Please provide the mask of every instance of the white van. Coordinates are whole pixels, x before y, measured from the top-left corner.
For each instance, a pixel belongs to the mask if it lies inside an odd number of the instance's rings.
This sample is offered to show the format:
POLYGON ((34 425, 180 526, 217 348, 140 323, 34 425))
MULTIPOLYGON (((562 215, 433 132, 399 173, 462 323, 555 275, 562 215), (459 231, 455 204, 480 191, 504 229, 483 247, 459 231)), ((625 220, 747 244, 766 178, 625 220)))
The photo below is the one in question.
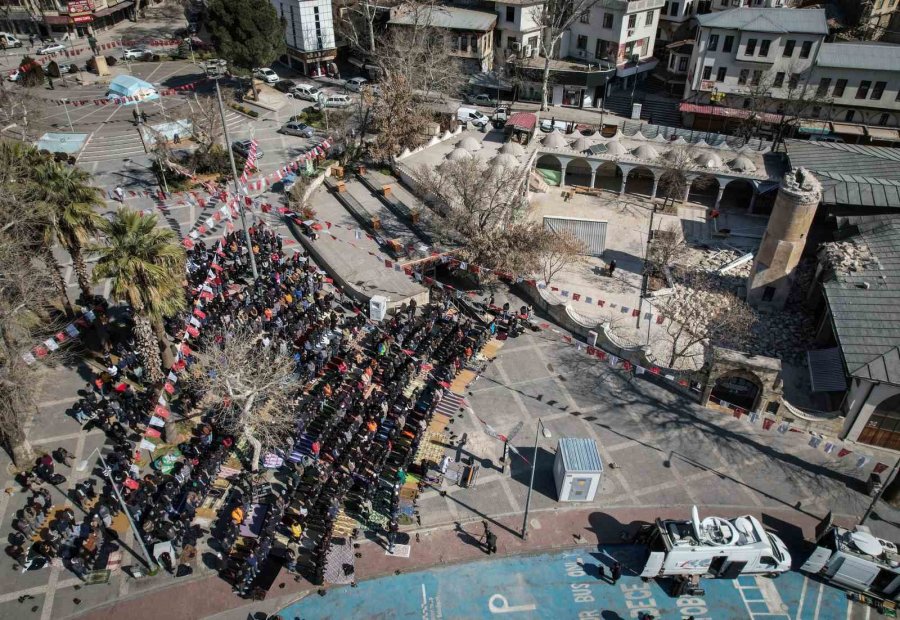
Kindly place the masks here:
POLYGON ((22 47, 23 43, 17 38, 13 35, 5 32, 0 32, 0 37, 5 48, 10 49, 8 48, 22 47))
POLYGON ((318 87, 307 83, 297 85, 290 90, 289 94, 295 98, 313 101, 317 101, 321 91, 318 87))
POLYGON ((352 100, 349 96, 341 94, 336 94, 332 95, 325 96, 324 103, 324 107, 346 107, 352 105, 352 100))
POLYGON ((489 122, 489 118, 475 108, 465 107, 460 107, 457 111, 457 119, 461 122, 470 123, 474 126, 480 128, 485 126, 489 122))

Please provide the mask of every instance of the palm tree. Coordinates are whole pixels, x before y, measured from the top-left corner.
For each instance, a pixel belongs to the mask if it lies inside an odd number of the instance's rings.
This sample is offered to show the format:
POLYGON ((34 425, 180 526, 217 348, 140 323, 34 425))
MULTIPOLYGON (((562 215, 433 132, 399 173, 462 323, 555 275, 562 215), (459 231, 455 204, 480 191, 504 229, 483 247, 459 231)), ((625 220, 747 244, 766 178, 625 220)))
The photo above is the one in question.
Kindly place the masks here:
MULTIPOLYGON (((47 221, 45 231, 45 244, 49 249, 56 241, 67 251, 71 258, 83 299, 88 299, 92 293, 91 284, 84 258, 83 250, 87 242, 97 233, 101 219, 95 208, 104 204, 101 191, 90 184, 91 177, 89 173, 79 168, 52 161, 47 161, 35 169, 33 176, 37 186, 38 199, 45 205, 44 214, 47 221)), ((59 267, 54 258, 53 266, 59 267)))
POLYGON ((94 281, 108 278, 112 280, 111 295, 116 299, 126 301, 133 308, 138 352, 143 362, 147 378, 152 383, 160 382, 163 377, 160 360, 166 369, 174 363, 174 357, 163 324, 163 318, 184 309, 186 302, 182 282, 185 264, 185 253, 174 232, 166 228, 158 228, 156 215, 143 215, 127 208, 120 208, 111 221, 101 220, 100 229, 106 238, 105 244, 90 248, 99 258, 93 272, 94 281))

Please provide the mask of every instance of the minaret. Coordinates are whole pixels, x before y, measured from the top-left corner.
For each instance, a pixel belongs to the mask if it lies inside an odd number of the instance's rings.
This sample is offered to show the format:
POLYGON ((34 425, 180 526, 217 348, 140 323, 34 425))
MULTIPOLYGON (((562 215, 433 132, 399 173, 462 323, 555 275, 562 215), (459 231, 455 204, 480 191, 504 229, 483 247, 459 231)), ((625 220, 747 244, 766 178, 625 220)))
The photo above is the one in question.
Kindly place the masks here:
POLYGON ((821 184, 806 168, 791 169, 782 180, 766 230, 754 260, 753 266, 747 282, 747 301, 754 307, 777 309, 783 308, 790 293, 795 269, 802 255, 811 225, 821 198, 821 184))

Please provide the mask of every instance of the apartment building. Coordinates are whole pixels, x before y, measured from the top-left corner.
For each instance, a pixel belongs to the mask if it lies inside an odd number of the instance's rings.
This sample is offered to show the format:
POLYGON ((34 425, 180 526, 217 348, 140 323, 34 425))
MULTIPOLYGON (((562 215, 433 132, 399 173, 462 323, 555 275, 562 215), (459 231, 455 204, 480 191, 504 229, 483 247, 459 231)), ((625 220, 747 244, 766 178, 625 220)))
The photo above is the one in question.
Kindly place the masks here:
POLYGON ((285 26, 285 39, 287 47, 286 61, 291 67, 298 68, 306 75, 315 76, 323 75, 327 69, 327 65, 335 59, 336 55, 335 35, 331 0, 270 0, 285 26))
POLYGON ((126 19, 133 18, 135 0, 71 0, 67 2, 63 0, 0 0, 0 30, 26 36, 59 37, 68 33, 75 37, 85 37, 90 34, 101 31, 126 19))
MULTIPOLYGON (((900 122, 900 46, 877 42, 825 42, 827 28, 824 9, 762 9, 744 8, 698 16, 699 28, 692 55, 682 111, 705 116, 702 124, 713 124, 715 116, 719 121, 741 115, 740 111, 754 106, 754 111, 778 114, 784 111, 787 101, 795 102, 790 108, 809 121, 799 129, 813 132, 817 120, 895 128, 900 122)), ((843 128, 850 132, 862 132, 861 128, 843 128)))
MULTIPOLYGON (((598 107, 610 89, 629 89, 635 80, 643 80, 658 62, 653 56, 655 38, 660 11, 666 0, 598 0, 590 10, 573 23, 561 39, 555 57, 551 59, 552 104, 576 107, 598 107)), ((541 99, 541 80, 544 61, 539 51, 528 47, 536 34, 530 34, 517 57, 512 60, 520 82, 519 98, 537 101, 541 99)))
POLYGON ((494 38, 495 45, 505 60, 517 56, 531 57, 537 55, 540 44, 541 29, 539 19, 545 0, 505 0, 493 3, 497 15, 496 28, 494 38))
POLYGON ((459 59, 463 65, 463 70, 471 73, 486 72, 493 70, 494 52, 494 31, 498 18, 491 13, 448 6, 434 6, 412 10, 404 5, 392 8, 388 25, 392 28, 429 27, 443 33, 445 44, 450 56, 459 59))

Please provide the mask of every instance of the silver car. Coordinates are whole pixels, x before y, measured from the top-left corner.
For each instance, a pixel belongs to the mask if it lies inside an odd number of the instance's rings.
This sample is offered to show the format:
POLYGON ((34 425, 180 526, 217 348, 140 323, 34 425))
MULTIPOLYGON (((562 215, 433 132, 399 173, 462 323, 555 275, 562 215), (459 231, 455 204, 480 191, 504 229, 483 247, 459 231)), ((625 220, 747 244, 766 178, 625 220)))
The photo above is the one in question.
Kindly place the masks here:
POLYGON ((278 132, 288 135, 310 138, 312 138, 315 132, 314 128, 303 123, 291 121, 287 123, 280 128, 278 132))

